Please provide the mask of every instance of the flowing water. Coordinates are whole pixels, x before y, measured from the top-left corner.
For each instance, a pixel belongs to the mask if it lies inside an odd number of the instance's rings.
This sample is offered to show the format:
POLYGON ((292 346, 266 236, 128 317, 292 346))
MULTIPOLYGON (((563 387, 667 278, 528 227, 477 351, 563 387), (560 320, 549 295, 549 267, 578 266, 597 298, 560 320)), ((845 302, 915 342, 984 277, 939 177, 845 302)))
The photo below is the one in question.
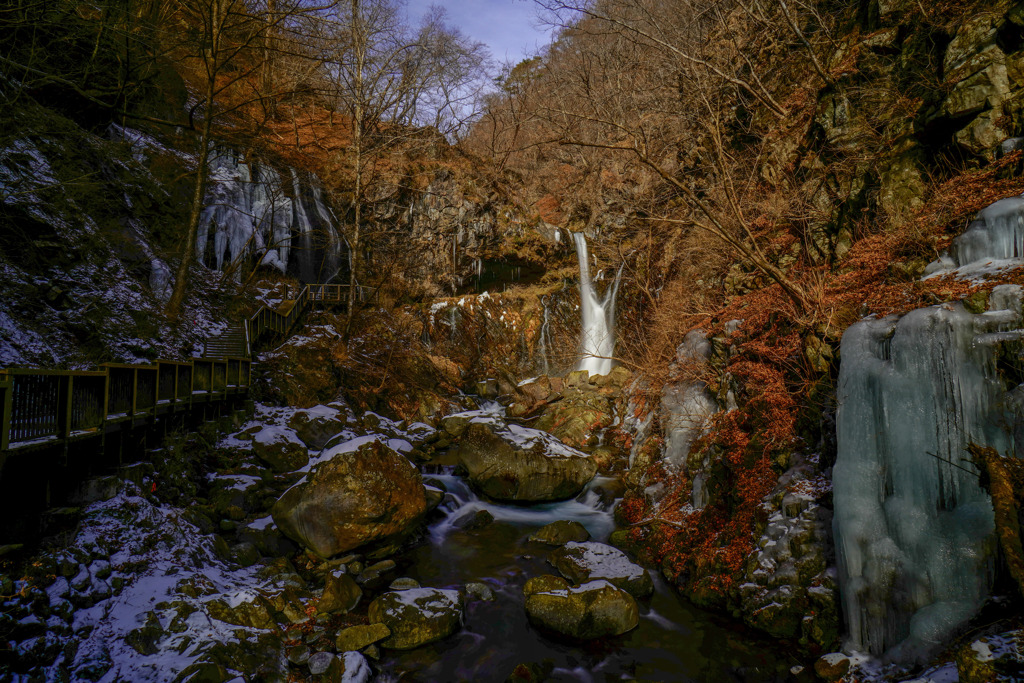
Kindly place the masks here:
POLYGON ((586 370, 592 375, 606 375, 612 370, 614 362, 615 338, 614 324, 615 318, 615 302, 622 272, 620 268, 612 285, 607 288, 602 297, 598 295, 590 276, 588 248, 585 233, 575 232, 573 236, 577 253, 580 271, 580 289, 582 325, 581 330, 580 351, 581 359, 577 369, 586 370))
POLYGON ((768 643, 730 626, 681 601, 654 571, 656 594, 639 602, 641 617, 639 626, 625 635, 584 644, 565 643, 541 634, 527 622, 522 588, 530 577, 558 572, 545 561, 553 547, 527 540, 530 533, 551 522, 564 519, 577 520, 586 527, 595 541, 606 541, 614 526, 612 514, 621 486, 616 479, 598 476, 578 498, 562 502, 530 505, 501 504, 480 499, 461 478, 449 473, 429 475, 449 491, 423 543, 398 559, 400 572, 430 587, 461 588, 468 582, 486 583, 496 594, 493 602, 467 598, 464 629, 443 641, 405 652, 389 651, 381 666, 381 680, 424 681, 504 681, 518 664, 547 662, 553 669, 548 680, 557 681, 780 681, 787 680, 789 668, 797 662, 781 659, 768 643), (476 531, 462 530, 456 522, 481 510, 491 512, 494 522, 476 531))

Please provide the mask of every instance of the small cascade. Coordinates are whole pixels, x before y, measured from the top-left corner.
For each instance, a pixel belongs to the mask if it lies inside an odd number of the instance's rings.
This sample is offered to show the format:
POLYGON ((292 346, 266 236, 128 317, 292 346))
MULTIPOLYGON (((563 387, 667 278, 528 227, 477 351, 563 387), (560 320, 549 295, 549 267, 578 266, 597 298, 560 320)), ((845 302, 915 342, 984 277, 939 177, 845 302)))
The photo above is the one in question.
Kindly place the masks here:
POLYGON ((920 661, 976 612, 988 594, 992 583, 995 552, 992 506, 967 458, 966 446, 972 441, 1011 456, 1021 438, 1021 390, 997 372, 997 360, 1006 344, 1019 345, 1024 336, 1021 313, 1023 289, 1006 284, 991 291, 988 312, 973 314, 957 303, 920 308, 900 317, 870 318, 852 325, 842 337, 837 420, 838 455, 833 474, 835 513, 834 522, 841 593, 851 647, 900 661, 920 661))
POLYGON ((577 369, 586 370, 592 375, 601 375, 608 374, 614 366, 615 333, 614 329, 615 303, 621 276, 621 267, 612 285, 606 289, 603 297, 599 297, 590 276, 588 248, 585 233, 574 231, 573 236, 576 248, 580 270, 580 287, 582 322, 580 345, 581 359, 577 369))
POLYGON ((243 159, 235 150, 219 150, 210 158, 210 172, 205 209, 201 217, 196 246, 199 259, 215 270, 234 270, 235 278, 241 279, 241 266, 252 267, 263 265, 273 267, 304 282, 325 282, 336 276, 346 262, 343 252, 343 238, 338 234, 337 220, 323 199, 323 192, 316 182, 304 181, 297 170, 289 168, 290 182, 286 182, 272 166, 243 159))
POLYGON ((495 520, 521 526, 537 528, 556 521, 570 519, 580 522, 596 540, 606 540, 615 527, 613 512, 614 504, 602 498, 596 490, 612 481, 609 477, 599 476, 592 480, 585 491, 576 498, 564 501, 529 505, 503 504, 481 499, 468 485, 463 478, 452 474, 435 474, 427 476, 442 483, 447 491, 446 499, 439 508, 446 516, 431 526, 429 531, 432 544, 442 547, 450 533, 459 529, 457 523, 481 510, 489 512, 495 520))

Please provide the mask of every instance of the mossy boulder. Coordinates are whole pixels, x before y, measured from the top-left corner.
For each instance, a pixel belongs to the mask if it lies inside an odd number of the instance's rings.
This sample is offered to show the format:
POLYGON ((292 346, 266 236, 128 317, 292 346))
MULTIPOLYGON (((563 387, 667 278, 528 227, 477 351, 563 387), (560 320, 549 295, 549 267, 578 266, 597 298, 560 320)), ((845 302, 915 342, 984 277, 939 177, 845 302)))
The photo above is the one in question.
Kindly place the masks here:
POLYGON ((324 558, 368 544, 400 536, 421 520, 427 509, 425 492, 419 472, 407 459, 377 441, 370 441, 353 450, 345 443, 326 452, 322 461, 315 466, 306 479, 285 492, 271 510, 275 524, 282 532, 324 558))
POLYGON ((328 573, 325 579, 325 587, 317 607, 319 613, 343 613, 348 612, 355 608, 361 598, 363 593, 361 588, 352 577, 344 571, 336 570, 328 573))
POLYGON ((979 638, 959 648, 954 655, 960 683, 988 683, 994 681, 1024 680, 1024 631, 1020 630, 1002 634, 979 638))
POLYGON ((539 577, 543 581, 529 580, 524 588, 527 615, 531 624, 542 630, 580 641, 624 634, 639 624, 639 611, 635 599, 628 593, 603 580, 589 582, 574 588, 556 577, 539 577))
POLYGON ((206 610, 212 618, 229 624, 259 629, 271 629, 275 627, 276 623, 271 614, 268 603, 261 597, 249 602, 243 602, 233 607, 223 600, 217 599, 205 603, 206 610))
POLYGON ((339 652, 356 651, 383 640, 391 635, 390 629, 383 623, 351 626, 340 631, 336 639, 336 646, 339 652))
POLYGON ((586 454, 566 446, 546 433, 512 424, 506 425, 495 419, 491 422, 472 422, 452 451, 466 469, 471 484, 493 499, 526 502, 563 500, 576 496, 596 474, 596 465, 586 454))
POLYGON ((306 466, 309 461, 307 447, 289 431, 276 428, 265 428, 253 435, 252 448, 258 458, 276 473, 291 472, 306 466))
POLYGON ((564 392, 562 400, 549 404, 535 424, 536 428, 550 433, 566 444, 579 449, 588 449, 598 445, 598 432, 610 426, 614 419, 612 406, 607 394, 615 393, 613 389, 607 388, 599 390, 595 385, 583 384, 564 392))
POLYGON ((573 520, 558 520, 542 527, 529 536, 528 540, 555 546, 561 546, 571 541, 578 542, 584 542, 590 540, 590 534, 582 524, 573 520))
POLYGON ((461 596, 457 591, 432 588, 420 588, 383 593, 369 605, 368 616, 371 624, 382 624, 390 630, 390 635, 379 642, 383 647, 402 650, 415 648, 447 637, 461 627, 463 618, 463 604, 461 596))
POLYGON ((624 552, 612 546, 596 542, 577 542, 571 541, 552 553, 549 561, 571 582, 578 584, 594 580, 603 579, 636 597, 647 597, 653 593, 653 581, 646 569, 630 561, 624 552))

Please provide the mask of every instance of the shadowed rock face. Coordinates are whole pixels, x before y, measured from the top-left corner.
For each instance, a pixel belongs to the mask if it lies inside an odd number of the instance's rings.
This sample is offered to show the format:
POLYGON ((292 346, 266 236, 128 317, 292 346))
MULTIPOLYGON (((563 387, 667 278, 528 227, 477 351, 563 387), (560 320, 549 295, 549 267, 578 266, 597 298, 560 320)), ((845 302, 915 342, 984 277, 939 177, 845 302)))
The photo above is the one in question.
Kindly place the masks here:
POLYGON ((504 428, 493 424, 474 423, 469 425, 460 441, 453 451, 467 471, 469 480, 486 495, 494 499, 526 502, 564 500, 577 495, 596 473, 596 463, 584 454, 560 444, 545 433, 510 425, 504 428), (526 438, 516 438, 525 434, 526 438))
POLYGON ((283 533, 301 543, 321 557, 328 557, 373 542, 401 535, 422 517, 427 508, 425 492, 420 475, 414 466, 405 458, 379 442, 373 441, 353 451, 326 454, 327 459, 313 469, 307 480, 286 491, 272 509, 273 519, 283 533))

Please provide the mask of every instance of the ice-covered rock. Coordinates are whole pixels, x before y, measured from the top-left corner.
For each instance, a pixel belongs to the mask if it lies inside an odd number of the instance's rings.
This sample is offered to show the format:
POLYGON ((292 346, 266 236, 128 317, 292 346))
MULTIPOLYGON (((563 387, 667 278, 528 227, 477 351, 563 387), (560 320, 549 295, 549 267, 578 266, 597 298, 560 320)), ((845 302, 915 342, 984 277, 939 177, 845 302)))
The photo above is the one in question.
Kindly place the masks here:
POLYGON ((957 279, 977 280, 1024 264, 1024 197, 1010 197, 995 202, 978 213, 965 232, 956 238, 948 252, 926 267, 924 278, 953 274, 957 279))
POLYGON ((959 303, 917 309, 901 317, 869 318, 850 327, 843 336, 838 391, 838 458, 833 472, 836 540, 842 599, 852 647, 904 660, 919 659, 974 613, 990 590, 995 546, 991 502, 978 483, 978 475, 963 461, 969 441, 992 447, 1004 454, 1013 453, 1021 435, 1019 389, 997 369, 997 361, 1006 345, 1020 342, 1022 288, 1005 284, 991 291, 988 311, 972 315, 959 303))
MULTIPOLYGON (((686 466, 692 443, 707 429, 710 419, 718 410, 718 404, 704 382, 696 379, 666 384, 662 391, 660 407, 661 421, 665 431, 665 447, 663 462, 671 471, 678 471, 686 466)), ((687 334, 677 349, 674 367, 705 363, 711 353, 711 345, 703 331, 696 330, 687 334)), ((708 500, 704 485, 706 475, 700 467, 691 473, 693 482, 691 504, 697 509, 703 507, 708 500)))

